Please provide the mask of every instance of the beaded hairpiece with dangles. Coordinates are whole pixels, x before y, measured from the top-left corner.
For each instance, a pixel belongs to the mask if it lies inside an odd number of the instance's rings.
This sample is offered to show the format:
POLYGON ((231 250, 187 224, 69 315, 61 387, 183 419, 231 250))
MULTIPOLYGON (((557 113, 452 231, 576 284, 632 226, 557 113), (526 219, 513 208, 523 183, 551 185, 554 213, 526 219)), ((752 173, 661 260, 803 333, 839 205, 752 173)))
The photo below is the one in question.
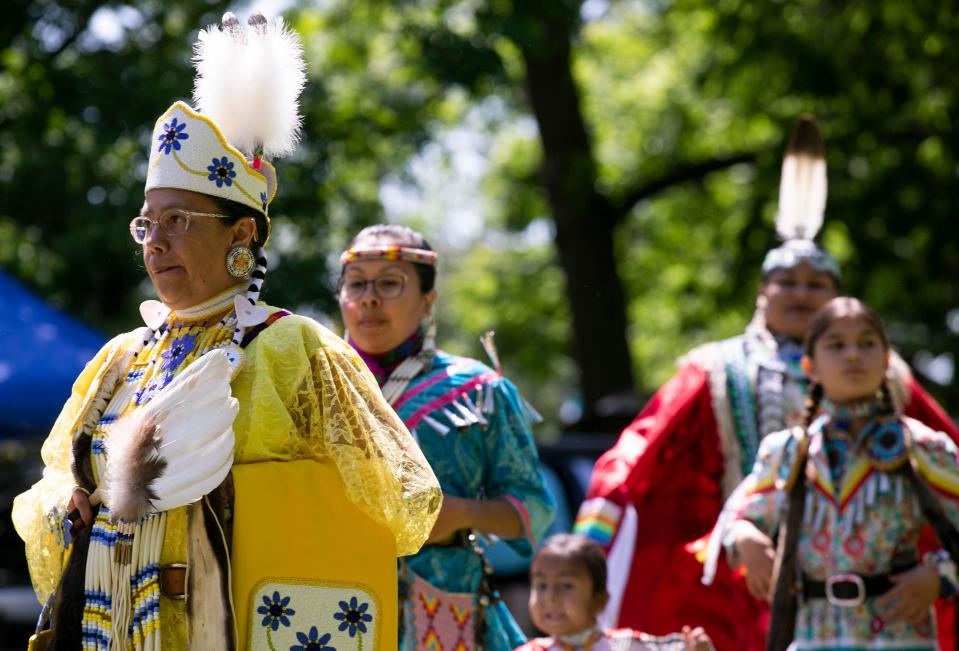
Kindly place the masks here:
POLYGON ((425 331, 422 347, 418 353, 407 358, 391 373, 382 388, 383 395, 392 406, 402 397, 411 381, 428 365, 432 362, 435 352, 436 326, 432 311, 424 320, 425 331))

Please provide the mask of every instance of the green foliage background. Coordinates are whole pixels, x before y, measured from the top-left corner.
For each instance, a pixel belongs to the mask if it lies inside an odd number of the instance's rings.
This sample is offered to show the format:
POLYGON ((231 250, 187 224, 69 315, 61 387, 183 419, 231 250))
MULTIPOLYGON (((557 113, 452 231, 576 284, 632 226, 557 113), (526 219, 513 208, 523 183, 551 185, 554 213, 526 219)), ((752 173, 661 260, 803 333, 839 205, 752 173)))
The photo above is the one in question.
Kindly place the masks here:
MULTIPOLYGON (((592 141, 600 191, 613 199, 627 195, 638 180, 661 177, 680 164, 745 152, 751 161, 664 187, 635 205, 616 230, 616 262, 628 296, 629 338, 639 393, 647 394, 672 373, 675 358, 696 343, 740 332, 752 310, 762 254, 775 243, 772 227, 782 151, 792 122, 801 111, 817 115, 826 141, 831 184, 823 240, 844 264, 846 290, 869 301, 885 317, 908 360, 959 354, 956 284, 959 244, 954 234, 959 144, 956 128, 959 82, 959 18, 956 3, 901 0, 612 0, 553 0, 553 6, 576 16, 569 29, 574 74, 592 141)), ((440 289, 441 344, 455 352, 481 356, 478 335, 495 328, 506 371, 551 419, 576 388, 566 287, 550 238, 552 217, 539 174, 543 154, 525 93, 525 68, 515 43, 541 36, 517 0, 327 0, 293 7, 285 14, 304 37, 311 81, 303 100, 306 139, 296 155, 281 163, 267 300, 329 320, 337 315, 330 289, 337 253, 360 227, 385 219, 403 220, 423 229, 443 255, 440 289)), ((125 225, 138 209, 153 120, 174 100, 191 95, 190 48, 198 27, 215 22, 228 3, 185 0, 106 2, 14 0, 5 4, 0 34, 0 264, 61 306, 107 333, 136 326, 136 304, 151 292, 125 225), (103 42, 90 24, 120 26, 119 38, 103 42)), ((955 379, 932 390, 950 407, 959 397, 955 379)))

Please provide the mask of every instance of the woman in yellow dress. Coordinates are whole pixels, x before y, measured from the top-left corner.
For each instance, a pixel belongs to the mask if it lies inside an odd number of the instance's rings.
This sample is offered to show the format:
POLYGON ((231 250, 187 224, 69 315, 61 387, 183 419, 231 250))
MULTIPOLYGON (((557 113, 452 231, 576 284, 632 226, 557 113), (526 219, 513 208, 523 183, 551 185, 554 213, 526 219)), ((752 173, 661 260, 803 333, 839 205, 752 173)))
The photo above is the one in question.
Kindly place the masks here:
POLYGON ((264 157, 286 154, 296 142, 296 100, 305 78, 295 35, 254 15, 246 33, 229 13, 222 27, 200 32, 197 96, 200 112, 178 101, 155 122, 142 210, 129 225, 159 299, 140 306, 146 327, 111 339, 85 368, 43 448, 44 477, 14 501, 14 522, 25 544, 33 582, 51 627, 33 643, 73 649, 396 648, 396 556, 415 552, 429 535, 442 501, 438 483, 413 438, 383 398, 372 375, 348 344, 315 322, 257 301, 267 268, 263 247, 270 234, 269 205, 276 191, 276 174, 264 157), (203 83, 216 75, 203 65, 221 57, 249 66, 272 65, 260 88, 245 86, 228 103, 203 83), (265 98, 293 111, 279 117, 262 111, 244 125, 236 106, 265 98))

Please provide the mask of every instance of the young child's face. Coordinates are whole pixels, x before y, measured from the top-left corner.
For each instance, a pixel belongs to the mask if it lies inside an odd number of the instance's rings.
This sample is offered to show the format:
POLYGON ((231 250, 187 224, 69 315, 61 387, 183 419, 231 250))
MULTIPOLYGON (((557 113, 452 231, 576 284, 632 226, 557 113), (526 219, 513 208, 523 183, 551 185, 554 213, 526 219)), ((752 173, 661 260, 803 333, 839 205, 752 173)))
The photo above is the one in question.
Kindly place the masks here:
POLYGON ((881 336, 866 320, 860 317, 850 316, 837 319, 817 340, 814 347, 814 357, 805 361, 809 377, 822 385, 825 396, 835 402, 848 402, 865 398, 874 394, 882 383, 887 365, 888 351, 884 348, 881 336))
POLYGON ((531 591, 529 605, 532 620, 539 629, 550 636, 561 636, 575 634, 593 627, 608 598, 604 586, 600 586, 599 595, 594 589, 593 582, 583 563, 550 554, 542 554, 534 559, 531 569, 531 591))

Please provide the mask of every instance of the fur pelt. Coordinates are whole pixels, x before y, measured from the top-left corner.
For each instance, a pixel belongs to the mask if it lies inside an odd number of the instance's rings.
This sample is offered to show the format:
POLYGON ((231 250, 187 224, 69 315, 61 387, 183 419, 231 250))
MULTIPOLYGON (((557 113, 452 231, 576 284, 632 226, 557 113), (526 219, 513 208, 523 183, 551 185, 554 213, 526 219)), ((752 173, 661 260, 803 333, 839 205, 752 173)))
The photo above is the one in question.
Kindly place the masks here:
POLYGON ((231 601, 229 557, 227 532, 221 524, 225 521, 226 509, 226 490, 230 483, 229 478, 221 488, 199 502, 190 506, 188 548, 189 567, 188 571, 186 612, 189 625, 190 649, 199 651, 214 648, 234 649, 236 644, 234 615, 231 601))
MULTIPOLYGON (((189 507, 188 526, 186 617, 191 650, 234 649, 236 642, 235 623, 229 583, 229 546, 231 539, 231 528, 227 517, 232 508, 232 482, 230 477, 205 499, 189 507)), ((74 540, 75 546, 58 586, 51 619, 54 632, 50 647, 51 651, 73 651, 82 647, 82 618, 84 606, 84 582, 91 527, 85 527, 74 540)))
POLYGON ((132 417, 122 418, 115 424, 109 439, 108 450, 109 458, 101 489, 110 508, 111 518, 131 522, 136 521, 152 510, 152 503, 158 498, 151 487, 167 468, 167 462, 161 455, 159 449, 161 441, 155 420, 142 418, 142 412, 136 412, 132 417))

